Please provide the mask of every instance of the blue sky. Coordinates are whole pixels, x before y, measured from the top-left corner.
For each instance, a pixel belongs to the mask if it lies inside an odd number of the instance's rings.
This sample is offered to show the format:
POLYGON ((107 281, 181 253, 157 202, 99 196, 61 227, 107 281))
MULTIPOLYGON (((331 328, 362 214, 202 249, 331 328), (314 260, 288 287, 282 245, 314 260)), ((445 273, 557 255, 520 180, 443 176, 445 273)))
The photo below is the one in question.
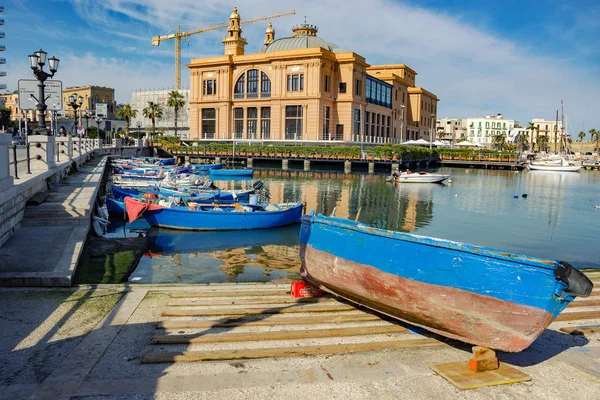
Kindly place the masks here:
MULTIPOLYGON (((277 37, 290 36, 292 26, 305 20, 319 26, 319 36, 365 57, 370 64, 406 63, 418 72, 417 84, 440 96, 439 117, 468 117, 501 113, 524 124, 532 118, 552 118, 562 99, 569 115, 571 133, 600 127, 600 4, 595 0, 556 1, 552 0, 517 1, 435 0, 406 1, 390 0, 307 0, 303 1, 203 0, 11 0, 4 2, 4 25, 8 77, 3 79, 10 89, 16 88, 18 79, 31 79, 27 55, 40 47, 61 59, 60 71, 56 76, 66 86, 94 84, 115 87, 118 102, 129 102, 131 90, 143 88, 172 87, 174 43, 165 41, 158 49, 150 45, 152 35, 171 33, 179 22, 188 30, 225 22, 236 4, 243 19, 296 9, 297 15, 273 20, 277 37)), ((196 35, 182 42, 182 61, 221 53, 224 31, 196 35)), ((244 25, 244 35, 248 40, 247 52, 257 52, 264 39, 265 22, 244 25)), ((184 85, 190 80, 185 67, 182 73, 184 85)))

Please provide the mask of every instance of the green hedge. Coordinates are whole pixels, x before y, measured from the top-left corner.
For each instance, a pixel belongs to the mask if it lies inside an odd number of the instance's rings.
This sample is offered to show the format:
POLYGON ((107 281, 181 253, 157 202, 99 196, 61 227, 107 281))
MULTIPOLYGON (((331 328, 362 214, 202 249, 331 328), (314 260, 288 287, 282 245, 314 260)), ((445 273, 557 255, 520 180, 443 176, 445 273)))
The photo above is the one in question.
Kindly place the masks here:
MULTIPOLYGON (((258 145, 240 144, 235 147, 236 155, 251 153, 256 156, 307 157, 319 157, 354 158, 358 159, 362 156, 360 146, 294 146, 272 145, 258 145)), ((392 160, 395 156, 398 160, 408 161, 440 156, 439 149, 428 150, 430 149, 422 147, 386 144, 381 146, 365 147, 364 151, 367 158, 392 160)), ((179 146, 166 142, 161 144, 175 153, 202 154, 206 151, 208 153, 232 153, 232 144, 213 143, 197 146, 179 146)))

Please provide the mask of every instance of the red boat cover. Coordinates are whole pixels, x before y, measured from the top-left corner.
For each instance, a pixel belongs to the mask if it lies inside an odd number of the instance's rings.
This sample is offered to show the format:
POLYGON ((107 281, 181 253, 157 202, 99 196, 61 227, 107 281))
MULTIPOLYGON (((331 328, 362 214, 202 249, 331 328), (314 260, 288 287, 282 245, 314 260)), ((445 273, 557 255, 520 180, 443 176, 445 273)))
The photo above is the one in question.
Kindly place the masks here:
POLYGON ((125 197, 124 201, 126 210, 128 215, 129 223, 133 222, 138 219, 138 218, 144 211, 149 210, 156 210, 164 208, 163 206, 155 204, 149 203, 141 202, 131 197, 125 197))

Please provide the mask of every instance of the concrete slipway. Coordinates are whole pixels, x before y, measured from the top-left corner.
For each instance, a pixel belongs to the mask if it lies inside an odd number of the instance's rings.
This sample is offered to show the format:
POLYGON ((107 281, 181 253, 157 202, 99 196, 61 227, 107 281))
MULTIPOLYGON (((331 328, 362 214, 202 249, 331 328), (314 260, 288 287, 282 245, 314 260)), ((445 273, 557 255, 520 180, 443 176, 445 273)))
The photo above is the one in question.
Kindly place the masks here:
MULTIPOLYGON (((331 298, 299 303, 287 296, 288 285, 266 284, 218 284, 186 286, 125 286, 117 285, 56 289, 0 289, 0 326, 3 338, 0 342, 0 398, 153 399, 262 399, 266 398, 391 399, 490 399, 541 399, 562 398, 597 399, 600 388, 600 335, 590 328, 584 335, 567 334, 559 329, 600 323, 600 291, 596 290, 591 298, 578 300, 526 351, 516 354, 498 354, 501 361, 514 366, 532 377, 531 382, 460 391, 430 369, 433 364, 468 360, 471 347, 400 325, 331 298)), ((600 272, 590 272, 591 279, 600 281, 600 272)))

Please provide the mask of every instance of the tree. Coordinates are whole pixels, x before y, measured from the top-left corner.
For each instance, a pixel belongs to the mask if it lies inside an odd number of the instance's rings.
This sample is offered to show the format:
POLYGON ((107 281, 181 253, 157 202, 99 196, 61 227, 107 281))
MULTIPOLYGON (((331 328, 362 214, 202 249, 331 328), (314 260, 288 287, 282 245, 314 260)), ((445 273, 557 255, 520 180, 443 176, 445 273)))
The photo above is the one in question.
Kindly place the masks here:
POLYGON ((503 150, 506 144, 506 139, 505 135, 501 134, 497 134, 492 137, 492 143, 495 148, 499 150, 503 150))
POLYGON ((466 141, 467 139, 466 135, 464 134, 462 134, 458 140, 459 142, 466 141))
POLYGON ((596 139, 596 151, 600 151, 600 131, 598 131, 595 129, 591 129, 589 132, 590 135, 592 140, 596 139))
POLYGON ((156 120, 162 118, 163 114, 163 111, 160 105, 151 101, 148 101, 148 106, 143 109, 143 114, 145 118, 149 118, 152 123, 152 135, 155 135, 156 129, 156 125, 155 127, 156 120))
POLYGON ((9 125, 11 121, 10 120, 12 110, 9 108, 0 108, 0 128, 6 129, 9 125))
POLYGON ((445 137, 445 132, 442 130, 438 130, 437 132, 437 136, 438 140, 442 141, 441 140, 445 137))
MULTIPOLYGON (((534 150, 534 131, 537 131, 539 137, 539 128, 535 126, 533 122, 530 122, 527 128, 531 133, 531 141, 532 147, 531 145, 532 153, 534 150)), ((538 151, 539 149, 539 142, 538 144, 538 151)))
POLYGON ((178 113, 179 109, 182 109, 185 105, 185 100, 183 96, 176 90, 169 92, 167 102, 167 106, 174 109, 174 118, 175 136, 177 136, 177 129, 178 113))
POLYGON ((578 135, 580 139, 580 142, 582 142, 586 135, 587 134, 583 131, 580 131, 578 135))
POLYGON ((541 151, 548 151, 549 138, 548 135, 542 135, 538 137, 538 149, 541 151))
POLYGON ((528 138, 526 133, 522 133, 518 135, 518 141, 520 144, 521 151, 528 150, 529 148, 529 143, 528 138))
POLYGON ((129 136, 130 121, 131 119, 136 117, 138 112, 136 109, 132 109, 130 104, 125 104, 124 106, 117 109, 116 114, 119 117, 123 117, 125 120, 125 132, 126 136, 129 136))

